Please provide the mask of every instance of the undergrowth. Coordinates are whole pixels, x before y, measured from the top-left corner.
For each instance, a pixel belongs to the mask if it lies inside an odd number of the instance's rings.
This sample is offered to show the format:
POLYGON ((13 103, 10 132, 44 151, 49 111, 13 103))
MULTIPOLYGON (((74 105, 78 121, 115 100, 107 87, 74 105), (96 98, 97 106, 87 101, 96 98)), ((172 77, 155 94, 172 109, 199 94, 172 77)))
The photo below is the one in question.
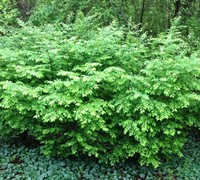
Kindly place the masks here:
POLYGON ((25 146, 23 144, 19 145, 21 140, 15 138, 11 141, 12 140, 6 141, 1 139, 0 152, 0 180, 8 180, 13 179, 18 180, 39 179, 43 180, 44 179, 49 180, 53 179, 57 180, 61 179, 65 180, 83 180, 102 179, 119 180, 169 180, 180 179, 197 180, 200 175, 199 171, 200 167, 200 141, 197 130, 195 134, 194 132, 190 136, 187 143, 184 148, 183 152, 184 156, 180 158, 174 155, 170 161, 162 161, 160 168, 154 169, 153 167, 139 166, 134 160, 130 160, 124 163, 119 163, 113 166, 103 165, 96 162, 95 159, 83 157, 81 158, 69 157, 71 158, 47 158, 43 155, 42 155, 37 147, 25 146))

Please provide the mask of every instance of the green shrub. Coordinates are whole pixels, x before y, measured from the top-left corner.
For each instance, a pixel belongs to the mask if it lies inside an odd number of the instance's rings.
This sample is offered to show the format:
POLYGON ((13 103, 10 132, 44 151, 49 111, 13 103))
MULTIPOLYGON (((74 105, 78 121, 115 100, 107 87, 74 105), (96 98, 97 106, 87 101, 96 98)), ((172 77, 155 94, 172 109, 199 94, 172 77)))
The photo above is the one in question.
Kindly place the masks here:
POLYGON ((15 1, 6 0, 2 0, 2 2, 0 4, 0 21, 1 25, 11 25, 15 24, 17 16, 18 16, 18 12, 17 10, 15 1))
MULTIPOLYGON (((98 15, 98 19, 96 19, 97 21, 103 25, 108 25, 112 23, 114 21, 118 21, 116 22, 120 23, 121 16, 121 15, 117 6, 116 7, 115 5, 113 9, 113 4, 109 1, 95 0, 97 1, 83 0, 61 0, 63 1, 57 0, 37 0, 36 6, 35 7, 31 13, 31 15, 29 21, 36 25, 40 26, 40 25, 56 23, 63 23, 68 24, 75 21, 80 12, 86 16, 89 16, 98 15)), ((124 25, 124 20, 121 20, 122 22, 121 24, 124 25)))
POLYGON ((113 164, 139 154, 141 163, 158 166, 161 157, 170 155, 175 153, 181 155, 181 150, 186 141, 187 132, 192 127, 200 127, 199 119, 200 98, 199 94, 200 86, 200 61, 198 53, 189 52, 192 56, 188 56, 188 45, 182 39, 179 33, 172 29, 169 33, 154 39, 148 39, 145 35, 139 36, 130 33, 126 34, 113 27, 109 27, 93 30, 85 30, 81 36, 79 31, 76 35, 76 26, 67 26, 61 29, 51 25, 39 28, 23 26, 20 30, 11 36, 1 37, 0 46, 0 134, 7 134, 27 132, 37 138, 41 143, 44 154, 57 156, 82 155, 95 156, 102 162, 113 164))
POLYGON ((18 10, 17 10, 15 1, 5 0, 1 0, 0 7, 0 36, 3 35, 7 34, 8 30, 9 32, 11 28, 10 27, 11 25, 14 26, 16 25, 17 21, 16 21, 19 14, 18 10))

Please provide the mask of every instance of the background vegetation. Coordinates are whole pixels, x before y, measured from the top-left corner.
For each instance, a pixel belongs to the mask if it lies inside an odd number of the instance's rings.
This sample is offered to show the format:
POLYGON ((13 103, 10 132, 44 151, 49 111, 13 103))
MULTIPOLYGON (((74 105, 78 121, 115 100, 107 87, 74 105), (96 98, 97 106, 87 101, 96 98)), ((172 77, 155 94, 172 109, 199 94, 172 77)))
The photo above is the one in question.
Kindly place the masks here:
POLYGON ((83 155, 95 157, 101 162, 112 164, 123 161, 131 157, 135 158, 142 164, 158 166, 162 159, 168 159, 175 154, 182 156, 182 150, 188 138, 188 134, 195 128, 199 129, 200 125, 200 33, 200 3, 196 0, 185 1, 181 0, 167 1, 133 0, 86 1, 78 0, 39 0, 35 1, 27 0, 3 0, 0 6, 0 21, 1 25, 0 32, 0 135, 6 137, 16 136, 31 137, 37 140, 43 153, 48 156, 63 157, 74 155, 79 157, 83 155))

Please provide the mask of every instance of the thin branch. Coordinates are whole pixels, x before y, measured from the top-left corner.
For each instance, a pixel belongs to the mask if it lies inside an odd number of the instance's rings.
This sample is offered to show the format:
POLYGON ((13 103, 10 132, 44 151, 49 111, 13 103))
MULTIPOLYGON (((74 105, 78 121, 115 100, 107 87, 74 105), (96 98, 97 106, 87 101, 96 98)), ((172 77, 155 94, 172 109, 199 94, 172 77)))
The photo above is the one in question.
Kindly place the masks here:
POLYGON ((141 29, 143 22, 144 13, 145 9, 145 0, 143 0, 142 5, 141 14, 140 18, 139 29, 141 29))

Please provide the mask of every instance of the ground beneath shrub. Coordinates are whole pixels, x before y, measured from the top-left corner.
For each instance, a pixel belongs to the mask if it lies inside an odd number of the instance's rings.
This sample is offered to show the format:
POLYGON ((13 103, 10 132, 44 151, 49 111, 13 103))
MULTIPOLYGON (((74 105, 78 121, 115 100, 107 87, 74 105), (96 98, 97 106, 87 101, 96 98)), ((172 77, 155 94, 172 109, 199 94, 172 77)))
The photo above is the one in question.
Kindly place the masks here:
POLYGON ((98 163, 91 159, 63 159, 47 158, 42 155, 37 147, 26 147, 15 142, 10 141, 6 141, 1 139, 0 152, 0 180, 12 180, 10 179, 19 180, 35 180, 44 180, 42 179, 49 180, 91 180, 89 179, 99 180, 103 179, 108 180, 154 180, 166 180, 185 179, 192 180, 196 180, 200 179, 200 138, 198 137, 198 133, 194 134, 190 137, 185 147, 184 152, 184 156, 181 158, 174 156, 170 162, 163 162, 159 168, 155 169, 151 167, 139 166, 134 162, 130 161, 126 163, 118 164, 112 167, 103 165, 98 163))

